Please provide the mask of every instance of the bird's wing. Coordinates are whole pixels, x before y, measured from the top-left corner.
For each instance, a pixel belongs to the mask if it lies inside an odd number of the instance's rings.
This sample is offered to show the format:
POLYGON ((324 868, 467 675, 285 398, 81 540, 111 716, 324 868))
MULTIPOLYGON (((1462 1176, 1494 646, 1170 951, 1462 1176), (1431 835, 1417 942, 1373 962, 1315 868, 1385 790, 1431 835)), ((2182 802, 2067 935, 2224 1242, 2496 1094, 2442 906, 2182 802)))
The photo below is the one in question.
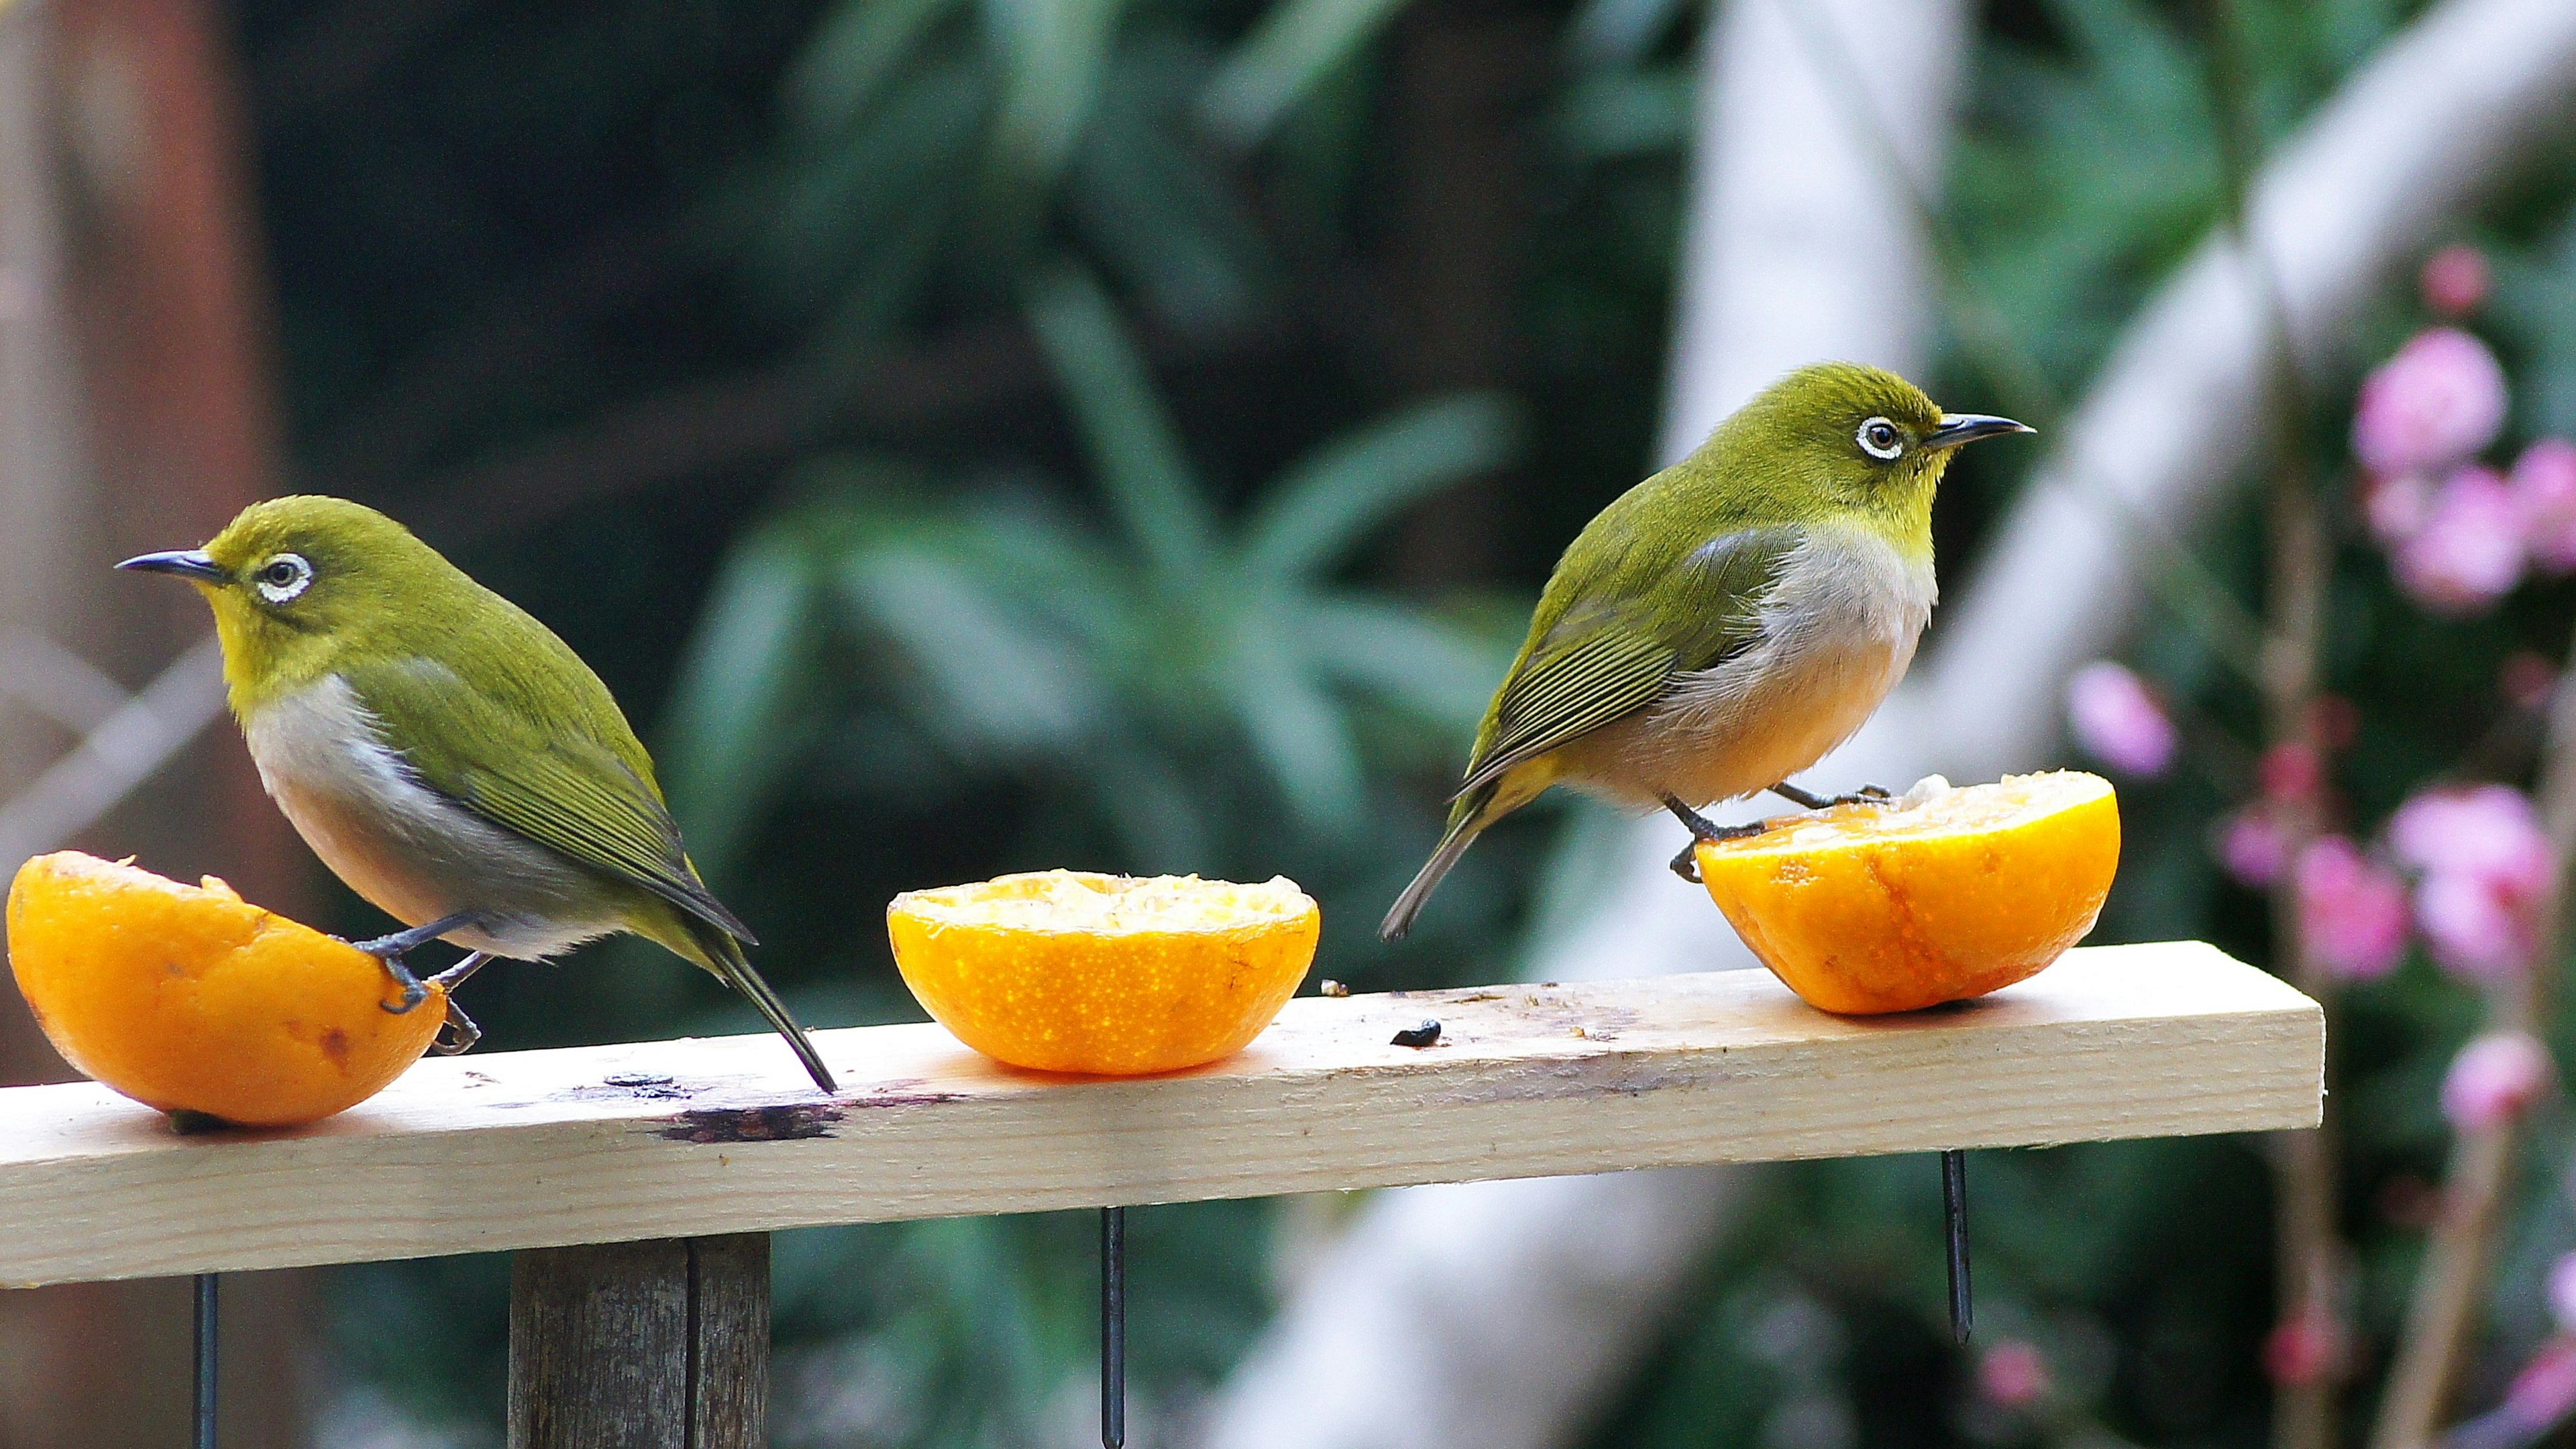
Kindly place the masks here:
POLYGON ((574 722, 542 719, 473 687, 452 670, 433 660, 416 657, 343 670, 358 697, 386 728, 387 740, 425 784, 481 816, 609 877, 641 887, 744 942, 754 941, 748 929, 708 891, 687 858, 676 825, 655 788, 616 752, 594 741, 574 722))
POLYGON ((1801 534, 1788 527, 1758 527, 1725 534, 1693 550, 1679 565, 1680 578, 1659 622, 1636 598, 1632 586, 1589 606, 1579 603, 1529 646, 1496 697, 1459 794, 1463 796, 1509 771, 1659 698, 1673 674, 1707 669, 1755 643, 1762 634, 1762 601, 1801 534))

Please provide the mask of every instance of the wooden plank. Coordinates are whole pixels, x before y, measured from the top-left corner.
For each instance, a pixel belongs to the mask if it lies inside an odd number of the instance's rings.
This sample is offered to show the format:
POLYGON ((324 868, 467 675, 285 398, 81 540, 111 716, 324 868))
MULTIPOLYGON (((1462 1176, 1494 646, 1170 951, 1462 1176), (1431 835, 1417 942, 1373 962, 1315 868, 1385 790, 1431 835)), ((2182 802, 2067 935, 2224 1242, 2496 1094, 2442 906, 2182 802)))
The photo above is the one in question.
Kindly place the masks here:
POLYGON ((1298 1001, 1246 1053, 1188 1074, 1128 1081, 1056 1078, 999 1067, 928 1024, 818 1032, 815 1039, 845 1085, 837 1100, 817 1095, 770 1035, 427 1060, 361 1108, 298 1131, 174 1136, 160 1116, 88 1084, 0 1090, 0 1220, 45 1227, 0 1237, 0 1283, 18 1284, 314 1264, 930 1216, 1038 1210, 1661 1166, 2314 1126, 2320 1113, 2323 1042, 2319 1009, 2287 985, 2198 943, 2081 949, 2037 977, 1977 1002, 1904 1016, 1841 1019, 1805 1007, 1762 971, 1298 1001), (1389 1041, 1427 1016, 1444 1024, 1439 1044, 1417 1051, 1389 1041))
POLYGON ((517 1254, 512 1274, 508 1404, 509 1449, 756 1449, 765 1442, 763 1425, 769 1325, 769 1252, 765 1233, 539 1249, 517 1254))

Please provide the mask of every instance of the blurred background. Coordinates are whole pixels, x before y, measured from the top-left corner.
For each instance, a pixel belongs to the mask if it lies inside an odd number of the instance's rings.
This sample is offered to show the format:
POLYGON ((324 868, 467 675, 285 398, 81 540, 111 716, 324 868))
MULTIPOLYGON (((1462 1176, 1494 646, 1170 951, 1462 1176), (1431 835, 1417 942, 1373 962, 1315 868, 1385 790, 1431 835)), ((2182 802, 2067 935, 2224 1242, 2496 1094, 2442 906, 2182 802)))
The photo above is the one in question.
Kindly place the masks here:
MULTIPOLYGON (((1707 906, 1660 871, 1673 832, 1560 800, 1489 835, 1399 947, 1370 929, 1428 847, 1475 722, 1555 555, 1587 517, 1789 366, 1844 355, 1905 370, 1949 406, 2021 416, 2041 438, 1965 454, 1936 511, 1945 600, 1909 684, 1812 786, 2087 763, 2121 785, 2128 858, 2096 941, 2205 937, 2326 999, 2336 1050, 2326 1131, 1986 1153, 1973 1162, 1979 1338, 1947 1341, 1934 1161, 1899 1158, 1152 1208, 1131 1213, 1136 1444, 1316 1449, 1411 1446, 2482 1445, 2576 1442, 2576 1248, 2559 905, 2576 828, 2576 691, 2563 687, 2576 600, 2576 14, 2560 0, 341 0, 0 0, 0 861, 74 842, 366 935, 383 928, 285 830, 223 720, 200 604, 108 571, 126 553, 198 543, 250 498, 322 490, 380 506, 551 625, 601 671, 654 747, 701 866, 766 943, 759 965, 813 1025, 918 1019, 889 964, 877 904, 898 890, 1052 865, 1300 880, 1325 906, 1324 974, 1363 990, 1742 966, 1707 906)), ((1093 1441, 1093 1221, 1077 1214, 780 1234, 772 1441, 788 1446, 1069 1446, 1093 1441)), ((238 1278, 226 1301, 230 1443, 407 1449, 499 1443, 507 1261, 464 1257, 238 1278)), ((183 1287, 140 1283, 0 1294, 0 1447, 178 1443, 185 1415, 183 1287)), ((609 945, 476 980, 487 1049, 760 1029, 713 981, 654 951, 609 945)), ((66 1076, 12 997, 0 1018, 0 1074, 66 1076)))

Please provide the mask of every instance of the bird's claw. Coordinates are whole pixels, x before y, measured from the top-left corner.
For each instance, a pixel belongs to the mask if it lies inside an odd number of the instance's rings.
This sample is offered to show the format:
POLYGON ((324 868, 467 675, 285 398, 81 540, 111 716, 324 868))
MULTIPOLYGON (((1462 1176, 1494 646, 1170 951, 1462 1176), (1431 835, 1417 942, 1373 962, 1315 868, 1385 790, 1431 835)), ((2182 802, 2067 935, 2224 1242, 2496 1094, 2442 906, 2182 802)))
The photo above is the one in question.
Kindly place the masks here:
POLYGON ((399 1003, 379 1003, 381 1009, 391 1015, 405 1015, 415 1009, 427 998, 427 987, 403 965, 399 956, 380 958, 390 974, 400 986, 402 994, 399 1003))
POLYGON ((365 941, 351 943, 355 949, 377 958, 403 993, 399 1004, 379 1004, 388 1014, 407 1015, 426 999, 427 988, 405 963, 406 953, 457 928, 477 923, 480 918, 475 912, 460 912, 402 931, 365 941))
POLYGON ((1706 827, 1705 833, 1695 830, 1691 841, 1668 864, 1668 868, 1686 882, 1699 885, 1702 880, 1696 864, 1696 852, 1701 845, 1755 837, 1765 833, 1768 827, 1764 822, 1756 821, 1733 825, 1716 825, 1702 822, 1706 827))
POLYGON ((480 1041, 482 1030, 451 998, 447 1003, 445 1020, 438 1036, 430 1049, 432 1054, 444 1056, 458 1055, 468 1051, 480 1041))
POLYGON ((1684 882, 1696 885, 1702 883, 1696 864, 1696 851, 1699 842, 1695 839, 1668 862, 1668 868, 1684 882))
POLYGON ((1870 801, 1883 802, 1892 800, 1896 797, 1885 787, 1869 784, 1865 784, 1847 796, 1841 797, 1839 803, 1858 803, 1870 801))

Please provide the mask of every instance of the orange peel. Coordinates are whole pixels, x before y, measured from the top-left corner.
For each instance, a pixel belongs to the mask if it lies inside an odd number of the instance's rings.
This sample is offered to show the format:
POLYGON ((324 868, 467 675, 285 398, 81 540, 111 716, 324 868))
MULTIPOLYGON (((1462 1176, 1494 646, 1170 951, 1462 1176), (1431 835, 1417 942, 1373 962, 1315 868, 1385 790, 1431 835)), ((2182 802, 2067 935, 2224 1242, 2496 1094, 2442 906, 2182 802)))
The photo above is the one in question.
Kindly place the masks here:
POLYGON ((311 1122, 353 1106, 388 1085, 428 1049, 445 1017, 446 995, 438 986, 407 1014, 386 1011, 401 998, 380 961, 343 942, 244 901, 219 878, 192 887, 122 862, 67 851, 31 858, 16 872, 7 901, 7 951, 20 990, 53 1047, 76 1069, 118 1092, 161 1111, 194 1112, 241 1125, 276 1126, 311 1122))
POLYGON ((1958 789, 1933 776, 1889 804, 1850 804, 1772 820, 1760 836, 1698 844, 1695 860, 1708 893, 1756 956, 1801 998, 1825 1010, 1851 1015, 1903 1011, 1978 996, 2026 978, 2054 961, 2092 929, 2113 881, 2121 842, 2116 798, 2109 781, 2083 772, 2048 772, 1958 789))
POLYGON ((1144 879, 1054 869, 901 894, 888 907, 888 931, 899 970, 922 1007, 967 1045, 1006 1063, 1040 1070, 1108 1075, 1137 1075, 1179 1070, 1219 1059, 1242 1049, 1267 1026, 1303 980, 1316 948, 1320 924, 1316 903, 1285 877, 1254 885, 1169 876, 1144 879))

